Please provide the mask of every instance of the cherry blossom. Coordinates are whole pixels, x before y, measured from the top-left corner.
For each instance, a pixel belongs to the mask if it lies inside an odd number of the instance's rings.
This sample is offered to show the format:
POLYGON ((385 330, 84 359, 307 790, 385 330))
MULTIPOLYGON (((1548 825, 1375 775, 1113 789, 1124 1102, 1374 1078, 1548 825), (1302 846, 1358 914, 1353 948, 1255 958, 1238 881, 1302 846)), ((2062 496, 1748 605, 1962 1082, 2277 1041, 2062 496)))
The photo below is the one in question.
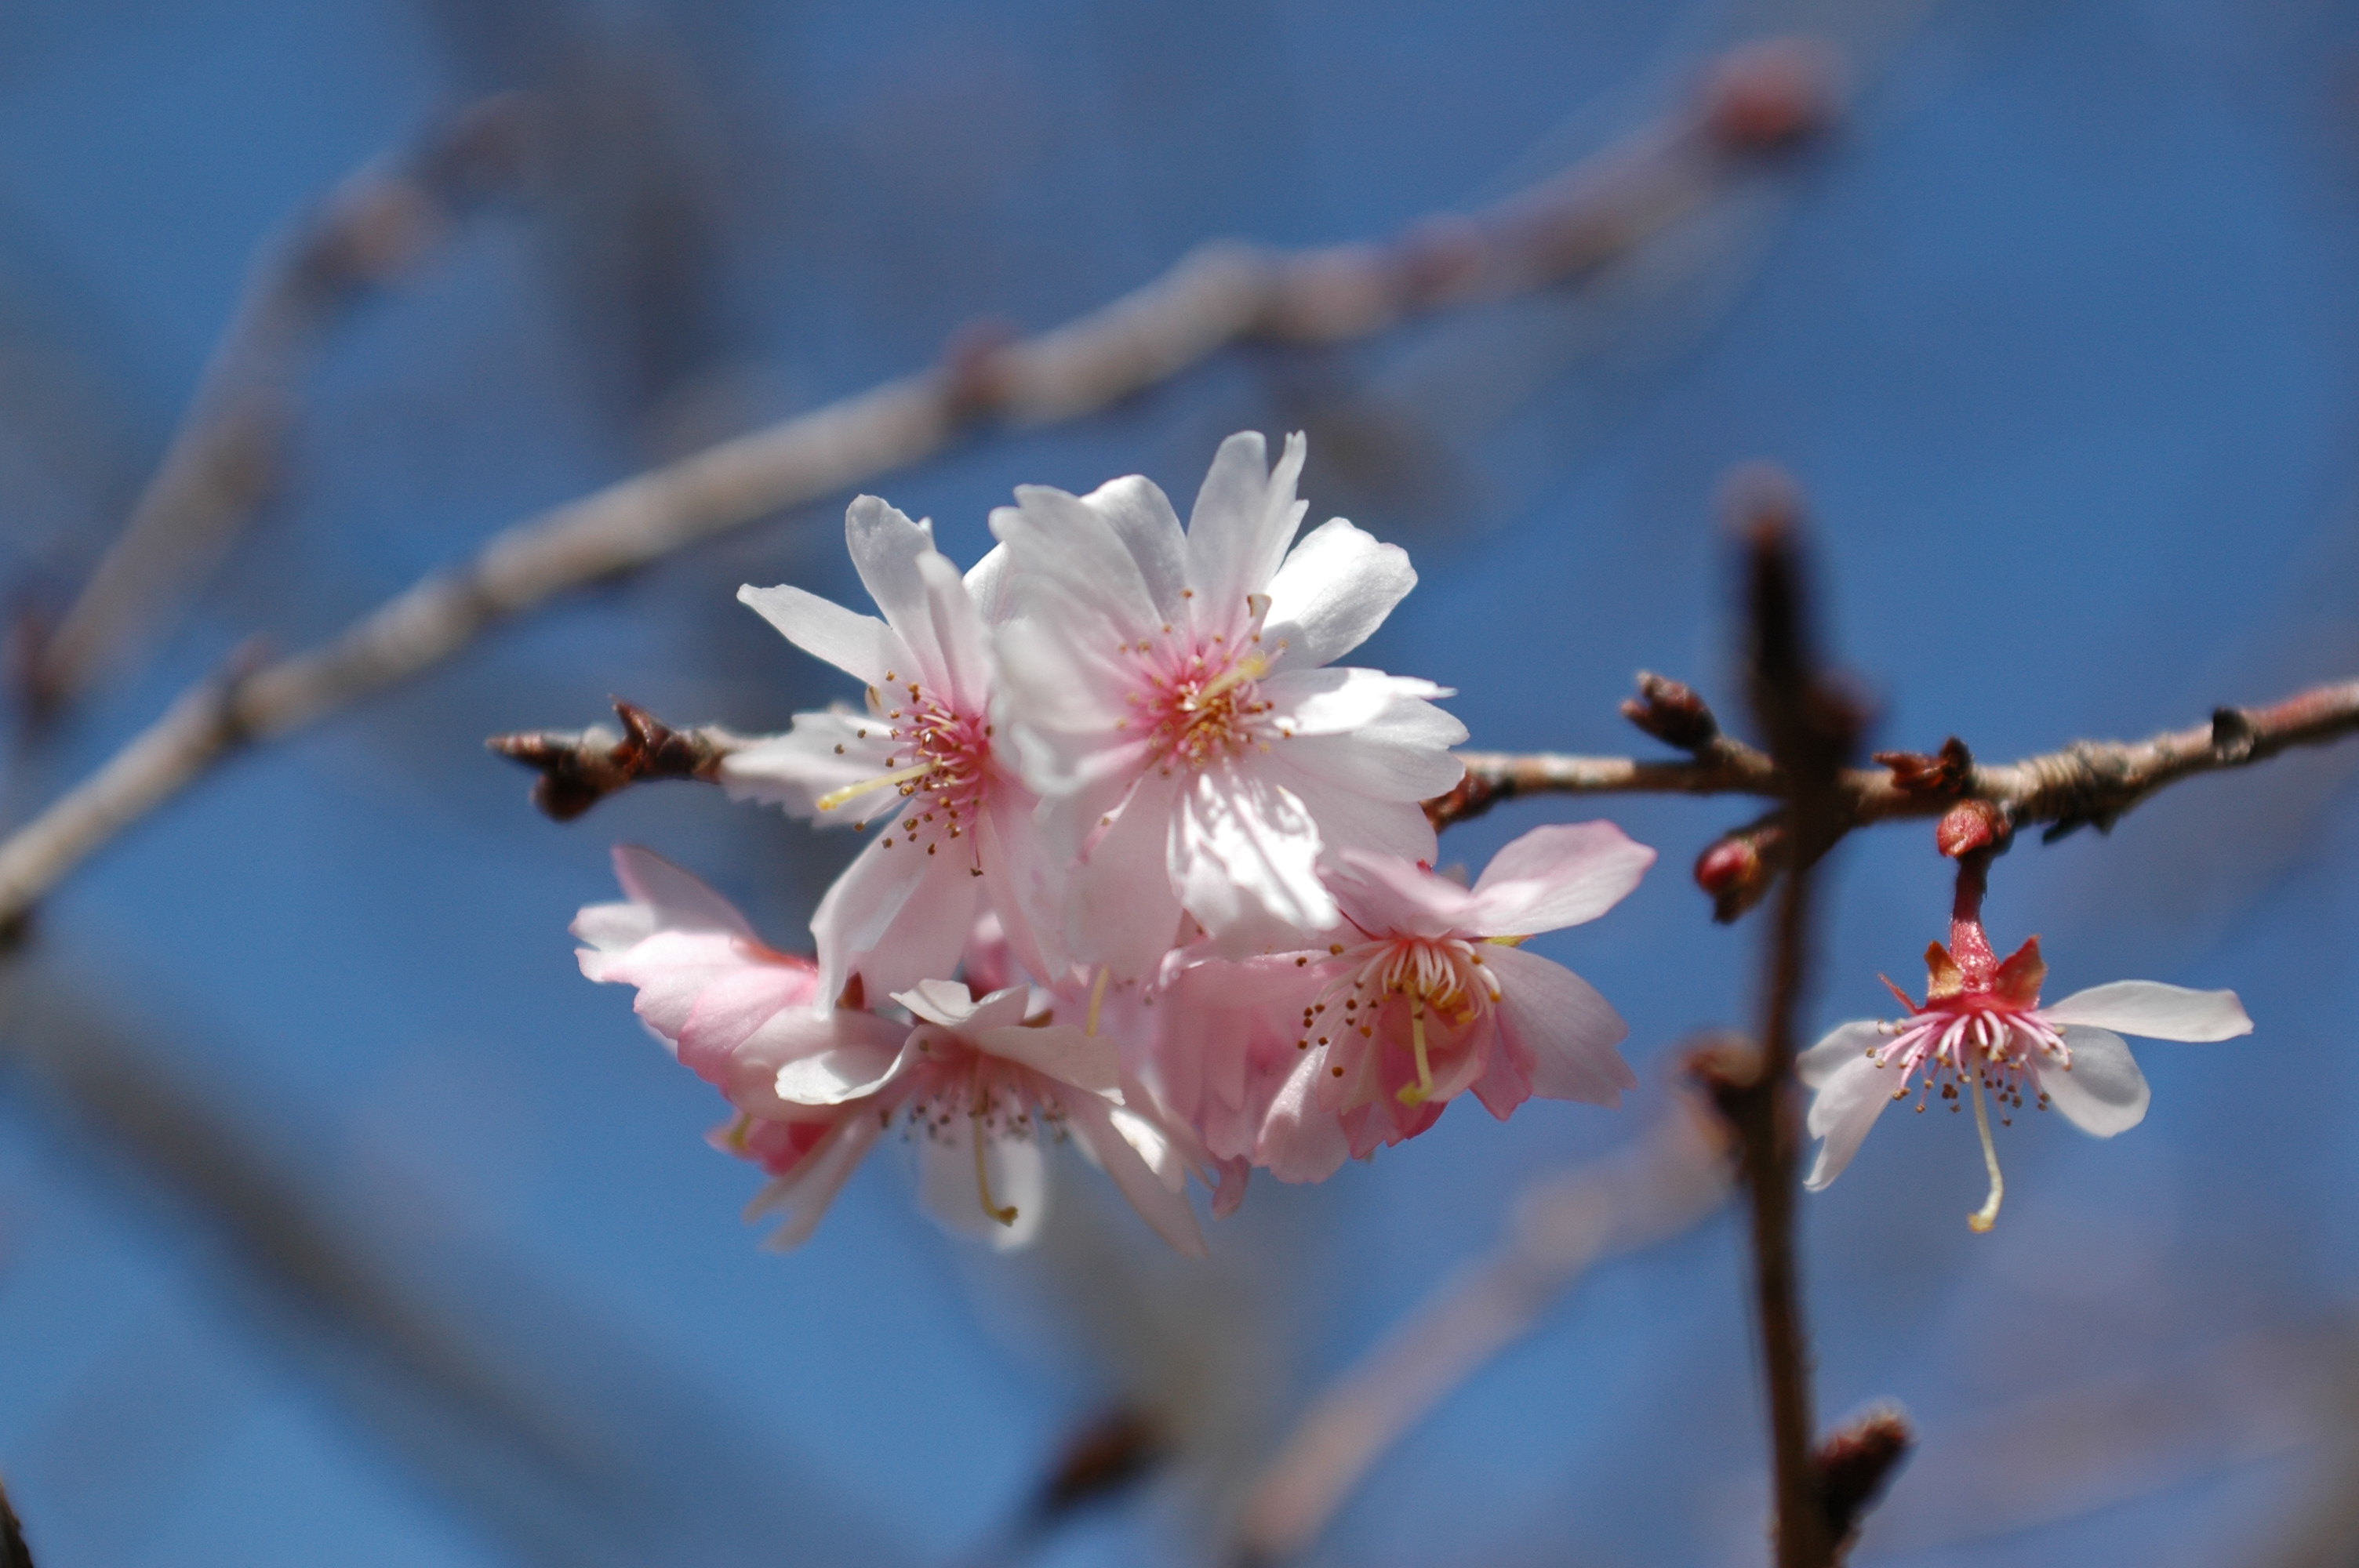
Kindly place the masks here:
POLYGON ((582 973, 593 981, 636 986, 636 1012, 679 1061, 729 1098, 736 1115, 711 1136, 714 1145, 761 1164, 773 1179, 747 1217, 774 1211, 785 1217, 772 1244, 790 1248, 808 1238, 879 1131, 875 1118, 848 1099, 819 1104, 780 1097, 780 1073, 807 1059, 889 1062, 900 1037, 888 1022, 864 1011, 821 1007, 818 966, 812 960, 766 946, 735 908, 694 876, 645 849, 624 846, 614 852, 615 871, 629 900, 582 908, 573 924, 582 973))
POLYGON ((1286 1181, 1320 1181, 1351 1157, 1414 1137, 1433 1125, 1450 1101, 1469 1090, 1501 1120, 1531 1096, 1614 1106, 1637 1082, 1614 1048, 1627 1029, 1605 999, 1567 968, 1518 949, 1530 935, 1596 919, 1634 889, 1656 856, 1607 822, 1542 827, 1505 846, 1471 889, 1410 861, 1349 849, 1328 877, 1343 919, 1321 948, 1235 960, 1180 956, 1165 985, 1169 1003, 1162 1076, 1215 1156, 1245 1156, 1286 1181))
POLYGON ((934 548, 930 530, 874 496, 859 497, 847 511, 846 536, 852 558, 884 618, 859 614, 796 587, 744 588, 738 596, 799 647, 853 675, 865 685, 865 710, 798 714, 789 731, 729 756, 721 775, 733 796, 767 801, 823 823, 881 831, 829 891, 813 918, 823 992, 832 998, 856 974, 875 998, 951 972, 985 894, 1028 968, 1047 970, 1056 962, 1040 943, 1055 936, 1057 889, 1039 851, 1033 820, 1037 804, 996 741, 989 623, 1000 616, 1007 556, 996 548, 963 577, 934 548))
POLYGON ((1990 1181, 1987 1201, 1968 1221, 1977 1232, 1992 1228, 2005 1194, 1984 1091, 2006 1111, 2022 1108, 2027 1090, 2037 1109, 2053 1108, 2082 1130, 2106 1139, 2136 1125, 2146 1114, 2151 1093, 2122 1034, 2189 1042, 2214 1042, 2249 1033, 2253 1026, 2234 991, 2198 990, 2151 981, 2127 980, 2095 986, 2043 1007, 2038 1000, 2047 971, 2036 935, 2003 962, 1997 960, 1976 913, 1961 909, 1948 948, 1936 942, 1927 948, 1928 991, 1921 1005, 1886 980, 1909 1014, 1898 1022, 1857 1021, 1839 1026, 1798 1059, 1801 1077, 1815 1092, 1807 1120, 1810 1133, 1823 1141, 1806 1185, 1823 1189, 1848 1165, 1881 1112, 1915 1090, 1920 1113, 1936 1096, 1955 1110, 1971 1098, 1990 1181))
POLYGON ((1436 838, 1418 803, 1451 788, 1463 771, 1447 749, 1466 738, 1462 726, 1427 700, 1449 694, 1429 682, 1330 665, 1369 637, 1417 580, 1404 553, 1335 518, 1292 544, 1306 507, 1294 493, 1306 449, 1297 434, 1272 471, 1259 434, 1241 433, 1222 444, 1184 530, 1165 493, 1141 476, 1116 479, 1083 498, 1044 487, 1019 488, 1016 506, 995 511, 991 525, 1010 554, 1011 618, 998 641, 1026 779, 1047 801, 1043 820, 1052 842, 1073 856, 1066 931, 1075 958, 1109 964, 1124 979, 1147 976, 1175 941, 1183 908, 1233 957, 1291 942, 1334 924, 1337 905, 1318 874, 1322 856, 1348 848, 1430 861, 1436 838))

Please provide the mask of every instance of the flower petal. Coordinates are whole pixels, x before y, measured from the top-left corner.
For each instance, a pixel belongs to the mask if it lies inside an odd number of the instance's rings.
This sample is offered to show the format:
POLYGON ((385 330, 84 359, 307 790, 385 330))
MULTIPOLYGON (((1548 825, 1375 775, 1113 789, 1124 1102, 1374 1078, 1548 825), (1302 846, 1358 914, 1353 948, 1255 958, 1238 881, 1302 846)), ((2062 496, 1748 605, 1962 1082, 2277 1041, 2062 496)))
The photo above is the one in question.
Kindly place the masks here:
MULTIPOLYGON (((1883 1044, 1887 1038, 1881 1025, 1874 1021, 1854 1021, 1839 1025, 1810 1048, 1799 1054, 1796 1064, 1798 1077, 1812 1089, 1822 1087, 1852 1058, 1864 1056, 1869 1048, 1883 1044)), ((1814 1137, 1821 1133, 1814 1121, 1810 1128, 1814 1137)))
POLYGON ((1290 435, 1274 471, 1268 465, 1262 434, 1248 430, 1230 436, 1220 447, 1192 507, 1187 533, 1188 578, 1198 596, 1193 622, 1201 634, 1228 633, 1251 620, 1246 599, 1269 588, 1306 509, 1294 494, 1307 448, 1300 433, 1290 435))
POLYGON ((948 687, 947 659, 933 629, 928 590, 919 562, 936 552, 929 526, 914 521, 878 496, 864 495, 854 498, 846 514, 846 542, 853 565, 886 621, 908 650, 915 669, 896 664, 886 673, 895 680, 920 679, 929 686, 948 687))
POLYGON ((771 1086, 778 1099, 793 1106, 834 1107, 874 1095, 883 1087, 899 1059, 900 1052, 879 1043, 855 1043, 799 1057, 778 1066, 771 1086))
POLYGON ((871 997, 892 994, 924 979, 952 974, 974 919, 979 884, 962 856, 929 855, 914 845, 886 837, 869 844, 829 889, 810 921, 821 968, 821 997, 832 1000, 855 971, 871 997))
POLYGON ((1170 870, 1185 907, 1232 956, 1279 944, 1291 945, 1334 924, 1339 914, 1317 871, 1322 839, 1301 800, 1245 767, 1216 764, 1194 774, 1169 838, 1170 870))
POLYGON ((824 827, 850 827, 888 815, 901 804, 897 779, 881 783, 863 795, 846 798, 821 812, 818 803, 827 795, 887 774, 886 758, 897 756, 886 723, 867 715, 830 711, 796 714, 789 733, 766 737, 723 758, 719 777, 730 799, 776 805, 824 827))
POLYGON ((987 1239, 996 1249, 1008 1250, 1025 1246, 1038 1231, 1047 1210, 1048 1184, 1045 1160, 1038 1138, 999 1138, 982 1133, 973 1117, 953 1115, 946 1125, 929 1126, 916 1139, 921 1206, 936 1222, 953 1233, 987 1239), (1016 1210, 1012 1223, 1004 1223, 985 1210, 972 1140, 982 1136, 991 1205, 1016 1210))
POLYGON ((1053 1023, 1040 1026, 1006 1025, 982 1030, 973 1036, 977 1047, 990 1054, 1022 1065, 1045 1076, 1118 1103, 1122 1102, 1120 1058, 1114 1043, 1109 1036, 1090 1034, 1077 1025, 1053 1023))
POLYGON ((1277 1180, 1291 1183, 1317 1183, 1333 1175, 1350 1153, 1349 1141, 1335 1113, 1320 1108, 1314 1088, 1327 1075, 1327 1054, 1322 1048, 1304 1052, 1275 1098, 1254 1153, 1254 1163, 1269 1170, 1277 1180))
POLYGON ((1169 1244, 1187 1257, 1202 1258, 1209 1252, 1184 1189, 1174 1192, 1158 1175, 1154 1166, 1167 1159, 1169 1139, 1148 1119, 1135 1111, 1118 1108, 1093 1093, 1061 1096, 1069 1125, 1136 1211, 1169 1244))
POLYGON ((1181 913, 1181 901, 1169 872, 1169 838, 1183 779, 1151 773, 1142 778, 1071 877, 1066 940, 1076 959, 1107 964, 1121 979, 1150 975, 1173 943, 1181 913))
POLYGON ((1614 1048, 1628 1033, 1627 1025, 1600 993, 1567 968, 1509 946, 1484 950, 1483 961, 1494 969, 1501 987, 1498 1017, 1513 1045, 1530 1057, 1531 1092, 1537 1097, 1618 1107, 1622 1092, 1637 1087, 1638 1079, 1614 1048))
POLYGON ((624 844, 612 850, 612 861, 618 880, 631 898, 651 907, 657 914, 657 929, 723 932, 757 941, 750 924, 730 902, 690 872, 649 850, 624 844))
POLYGON ((1381 542, 1342 518, 1327 522, 1297 543, 1270 583, 1264 646, 1285 644, 1281 656, 1288 666, 1299 669, 1324 665, 1346 654, 1367 639, 1418 582, 1406 550, 1381 542))
POLYGON ((1352 735, 1390 716, 1397 704, 1451 695, 1450 690, 1421 679, 1391 676, 1376 670, 1350 666, 1300 668, 1272 676, 1257 683, 1259 697, 1270 706, 1267 719, 1283 736, 1352 735))
POLYGON ((1475 901, 1467 889, 1406 858, 1346 848, 1339 853, 1340 868, 1329 870, 1326 878, 1341 906, 1358 928, 1372 935, 1386 933, 1430 937, 1452 935, 1477 936, 1495 934, 1491 926, 1475 925, 1475 901))
POLYGON ((2112 1137, 2135 1126, 2145 1118, 2150 1100, 2150 1089, 2124 1039, 2102 1028, 2069 1024, 2060 1031, 2072 1057, 2070 1070, 2036 1053, 2032 1062, 2034 1080, 2056 1109, 2082 1130, 2097 1137, 2112 1137))
POLYGON ((1804 1184, 1810 1191, 1822 1190, 1848 1166, 1877 1119, 1891 1102, 1896 1074, 1877 1066, 1846 1032, 1875 1026, 1854 1023, 1842 1026, 1805 1055, 1821 1057, 1810 1079, 1817 1087, 1808 1117, 1809 1131, 1822 1141, 1804 1184))
POLYGON ((737 598, 758 613, 790 642, 806 652, 850 674, 870 687, 881 687, 888 671, 897 674, 913 661, 902 639, 884 622, 875 617, 858 613, 791 584, 763 588, 748 584, 740 588, 737 598))
POLYGON ((864 1111, 842 1117, 832 1130, 787 1175, 766 1185, 747 1206, 745 1217, 748 1224, 783 1210, 787 1218, 763 1243, 767 1249, 788 1251, 810 1239, 848 1178, 875 1142, 881 1130, 877 1119, 864 1111))
POLYGON ((2084 989, 2040 1010, 2041 1016, 2055 1025, 2085 1025, 2131 1035, 2182 1042, 2214 1042, 2251 1033, 2253 1024, 2234 990, 2200 990, 2151 981, 2124 980, 2084 989))
POLYGON ((1581 924, 1596 918, 1632 892, 1656 859, 1655 850, 1633 841, 1609 821, 1538 827, 1508 843, 1495 855, 1473 890, 1471 918, 1484 935, 1525 935, 1581 924))

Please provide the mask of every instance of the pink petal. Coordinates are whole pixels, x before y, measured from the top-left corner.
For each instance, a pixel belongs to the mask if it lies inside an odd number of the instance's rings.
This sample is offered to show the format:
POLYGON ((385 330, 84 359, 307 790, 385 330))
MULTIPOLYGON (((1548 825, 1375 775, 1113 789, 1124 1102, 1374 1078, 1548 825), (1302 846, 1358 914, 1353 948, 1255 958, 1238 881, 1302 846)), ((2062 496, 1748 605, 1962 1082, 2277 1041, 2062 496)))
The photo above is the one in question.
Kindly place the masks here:
POLYGON ((2150 1090, 2125 1042, 2109 1030, 2070 1024, 2060 1031, 2072 1057, 2070 1070, 2037 1053, 2031 1061, 2035 1082, 2055 1108, 2082 1130, 2100 1138, 2110 1138, 2140 1123, 2150 1104, 2150 1090))
POLYGON ((936 552, 930 530, 877 497, 862 494, 852 503, 846 513, 846 542, 853 565, 886 621, 908 650, 915 668, 896 665, 887 672, 898 683, 919 680, 925 686, 946 690, 950 685, 946 654, 935 632, 920 560, 936 552))
POLYGON ((829 889, 810 921, 821 967, 822 996, 832 1000, 855 971, 872 998, 893 993, 922 979, 952 974, 973 921, 978 895, 977 881, 961 856, 926 855, 921 848, 903 841, 887 848, 882 838, 869 844, 829 889))
POLYGON ((1209 1252, 1185 1191, 1174 1192, 1158 1175, 1153 1166, 1167 1156, 1168 1141, 1158 1127, 1135 1111, 1117 1108, 1094 1094, 1074 1094, 1061 1097, 1069 1125, 1140 1216, 1173 1248, 1188 1257, 1203 1258, 1209 1252))
POLYGON ((2144 1037, 2183 1042, 2214 1042, 2251 1033, 2253 1024, 2234 990, 2199 990, 2153 981, 2124 980, 2087 989, 2039 1010, 2041 1016, 2055 1025, 2082 1025, 2144 1037))
POLYGON ((1333 1175, 1350 1153, 1349 1141, 1336 1115, 1318 1108, 1313 1087, 1326 1076, 1326 1051, 1315 1049, 1303 1054, 1274 1100, 1255 1153, 1255 1163, 1269 1170, 1277 1180, 1291 1183, 1317 1183, 1333 1175))
POLYGON ((1615 1108, 1624 1091, 1636 1087, 1638 1080, 1614 1048, 1628 1033, 1626 1023, 1593 988, 1563 966, 1514 948, 1496 946, 1481 950, 1484 963, 1493 968, 1502 988, 1497 1014, 1513 1047, 1529 1054, 1532 1093, 1540 1098, 1575 1100, 1615 1108))
POLYGON ((693 875, 651 851, 625 844, 613 849, 613 863, 619 881, 633 899, 656 910, 658 929, 722 931, 756 940, 753 929, 734 905, 693 875))
POLYGON ((787 1217, 764 1243, 772 1249, 786 1250, 799 1247, 813 1234, 842 1186, 881 1132, 877 1119, 864 1109, 848 1115, 789 1173, 766 1186, 747 1206, 745 1217, 748 1223, 784 1210, 787 1217))
POLYGON ((1473 890, 1472 928, 1486 935, 1526 935, 1584 923, 1598 917, 1633 891, 1656 858, 1655 850, 1633 841, 1609 821, 1538 827, 1510 842, 1495 854, 1473 890))
POLYGON ((1074 958, 1108 965, 1119 979, 1151 975, 1173 943, 1182 908, 1169 869, 1170 835, 1184 778, 1148 773, 1118 809, 1113 826, 1090 848, 1086 860, 1071 873, 1067 936, 1074 958))
POLYGON ((1328 876, 1340 904, 1361 929, 1372 935, 1396 934, 1436 937, 1458 934, 1473 936, 1491 934, 1488 928, 1473 925, 1474 900, 1466 889, 1405 859, 1348 849, 1341 853, 1342 868, 1328 876))

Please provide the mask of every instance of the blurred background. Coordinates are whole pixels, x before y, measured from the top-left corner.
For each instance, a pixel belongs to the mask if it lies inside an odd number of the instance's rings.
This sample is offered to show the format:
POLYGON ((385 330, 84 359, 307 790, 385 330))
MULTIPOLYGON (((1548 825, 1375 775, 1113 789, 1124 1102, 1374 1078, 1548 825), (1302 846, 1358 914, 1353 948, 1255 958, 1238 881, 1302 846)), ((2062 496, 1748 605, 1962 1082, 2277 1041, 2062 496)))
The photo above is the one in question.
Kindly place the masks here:
MULTIPOLYGON (((1448 683, 1479 748, 1650 752, 1613 711, 1639 666, 1694 680, 1736 715, 1717 488, 1746 459, 1782 462, 1812 499, 1829 638, 1877 704, 1876 742, 1929 750, 1954 732, 1990 760, 2178 724, 2359 669, 2359 15, 2321 0, 1947 4, 1768 0, 1430 6, 1326 0, 803 5, 731 0, 28 0, 0 12, 0 561, 23 689, 0 806, 21 821, 248 642, 304 648, 538 509, 933 362, 981 323, 1038 332, 1143 285, 1209 238, 1294 248, 1386 239, 1582 170, 1678 188, 1666 211, 1493 297, 1327 344, 1246 343, 1100 411, 1022 429, 984 422, 940 455, 873 483, 971 562, 1009 487, 1149 473, 1185 503, 1224 433, 1310 431, 1309 501, 1408 547, 1423 578, 1366 662, 1448 683), (1842 82, 1840 114, 1793 143, 1691 153, 1715 58, 1773 35, 1820 39, 1842 82), (168 535, 105 625, 68 611, 135 514, 168 535), (157 525, 157 475, 202 457, 157 525)), ((848 691, 732 601, 745 580, 853 597, 835 495, 738 529, 495 631, 422 678, 228 764, 109 848, 44 903, 0 994, 0 1463, 40 1564, 1222 1563, 1312 1400, 1442 1290, 1493 1326, 1429 1315, 1391 1340, 1436 1398, 1338 1501, 1263 1552, 1336 1565, 1759 1563, 1767 1487, 1737 1228, 1695 1193, 1632 1221, 1585 1275, 1600 1192, 1639 1211, 1681 1039, 1750 1016, 1758 929, 1715 927, 1685 868, 1746 802, 1520 802, 1450 835, 1444 857, 1473 864, 1532 825, 1610 812, 1664 860, 1611 920, 1539 941, 1618 1003, 1646 1087, 1619 1113, 1536 1102, 1503 1128, 1474 1108, 1313 1190, 1260 1181, 1201 1266, 1167 1257, 1100 1183, 1070 1181, 1035 1251, 986 1257, 935 1232, 888 1157, 860 1172, 810 1247, 776 1257, 737 1218, 757 1173, 702 1144, 720 1104, 574 969, 566 922, 612 892, 607 846, 643 841, 712 880, 788 946, 852 844, 690 786, 642 788, 559 827, 482 737, 597 720, 616 694, 675 720, 763 730, 848 691), (1118 1487, 1069 1508, 1076 1442, 1118 1487)), ((1927 1438, 1865 1532, 1862 1563, 2345 1565, 2359 1558, 2359 835, 2350 746, 2180 787, 2121 824, 2000 861, 1987 913, 2002 948, 2039 932, 2058 994, 2123 976, 2239 989, 2260 1027, 2244 1042, 2143 1048, 2154 1112, 2111 1145, 2038 1117, 2003 1133, 2011 1197, 1994 1235, 1966 1231, 1984 1179, 1962 1123, 1897 1117, 1803 1218, 1824 1412, 1898 1399, 1927 1438)), ((1947 917, 1948 871, 1920 824, 1854 837, 1836 863, 1810 1028, 1879 1011, 1947 917)))

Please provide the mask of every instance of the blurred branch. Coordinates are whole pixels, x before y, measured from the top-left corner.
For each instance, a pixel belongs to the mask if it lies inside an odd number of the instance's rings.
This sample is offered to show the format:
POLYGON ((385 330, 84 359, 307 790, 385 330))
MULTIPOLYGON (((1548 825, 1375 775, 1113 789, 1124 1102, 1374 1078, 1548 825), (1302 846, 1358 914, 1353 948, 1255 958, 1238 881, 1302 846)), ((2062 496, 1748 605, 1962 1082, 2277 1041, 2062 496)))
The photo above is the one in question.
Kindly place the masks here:
POLYGON ((1076 418, 1175 376, 1229 343, 1250 339, 1321 342, 1373 334, 1419 313, 1535 289, 1580 275, 1652 233, 1760 161, 1820 130, 1834 114, 1834 68, 1820 49, 1790 40, 1750 47, 1722 59, 1701 95, 1662 124, 1485 211, 1419 223, 1395 242, 1286 253, 1224 242, 1198 248, 1161 278, 1077 321, 1031 339, 1006 341, 988 332, 965 333, 940 365, 714 447, 527 520, 495 535, 465 568, 420 581, 324 645, 192 693, 94 774, 0 846, 0 924, 17 918, 80 860, 243 743, 281 736, 432 666, 495 623, 567 590, 643 566, 723 531, 914 464, 989 421, 1019 427, 1076 418))
POLYGON ((1237 1537, 1238 1555, 1247 1563, 1275 1563, 1292 1556, 1313 1541, 1355 1487, 1404 1434, 1491 1358, 1530 1331, 1548 1307, 1606 1257, 1652 1244, 1686 1230, 1720 1207, 1727 1191, 1726 1148, 1716 1126, 1686 1096, 1674 1096, 1672 1111, 1633 1146, 1596 1162, 1539 1179, 1520 1194, 1506 1238, 1495 1251, 1447 1281, 1314 1400, 1280 1448, 1245 1506, 1237 1537))
POLYGON ((1747 557, 1746 617, 1752 703, 1787 788, 1787 810, 1796 851, 1771 933, 1758 1050, 1728 1043, 1696 1053, 1692 1069, 1726 1121, 1739 1148, 1739 1170, 1748 1195, 1756 1322, 1767 1388, 1775 1487, 1775 1559, 1779 1568, 1829 1568, 1838 1545, 1820 1484, 1809 1350, 1794 1235, 1801 1127, 1795 1090, 1796 1026, 1810 957, 1814 864, 1844 830, 1835 784, 1861 723, 1856 710, 1820 671, 1812 641, 1799 536, 1799 508, 1789 488, 1754 482, 1734 498, 1747 557))
POLYGON ((267 243, 255 261, 242 300, 158 468, 77 599, 27 662, 26 698, 37 719, 57 713, 137 642, 155 639, 212 571, 277 480, 282 443, 295 413, 298 392, 332 330, 354 308, 417 266, 469 206, 510 176, 520 157, 518 103, 495 97, 445 120, 402 158, 380 161, 347 178, 305 221, 267 243))
POLYGON ((431 1212, 406 1193, 389 1203, 404 1222, 393 1227, 342 1210, 302 1157, 192 1080, 168 1070, 84 993, 20 961, 8 974, 5 1064, 51 1124, 113 1155, 105 1170, 212 1241, 231 1303, 259 1322, 256 1341, 319 1385, 399 1463, 469 1515, 522 1562, 570 1568, 632 1568, 654 1561, 761 1561, 789 1529, 818 1561, 894 1562, 891 1543, 836 1509, 786 1456, 745 1441, 732 1413, 710 1406, 672 1369, 582 1313, 577 1300, 446 1234, 422 1248, 415 1238, 431 1212))
POLYGON ((22 1526, 4 1487, 0 1485, 0 1568, 34 1568, 34 1561, 23 1535, 22 1526))

